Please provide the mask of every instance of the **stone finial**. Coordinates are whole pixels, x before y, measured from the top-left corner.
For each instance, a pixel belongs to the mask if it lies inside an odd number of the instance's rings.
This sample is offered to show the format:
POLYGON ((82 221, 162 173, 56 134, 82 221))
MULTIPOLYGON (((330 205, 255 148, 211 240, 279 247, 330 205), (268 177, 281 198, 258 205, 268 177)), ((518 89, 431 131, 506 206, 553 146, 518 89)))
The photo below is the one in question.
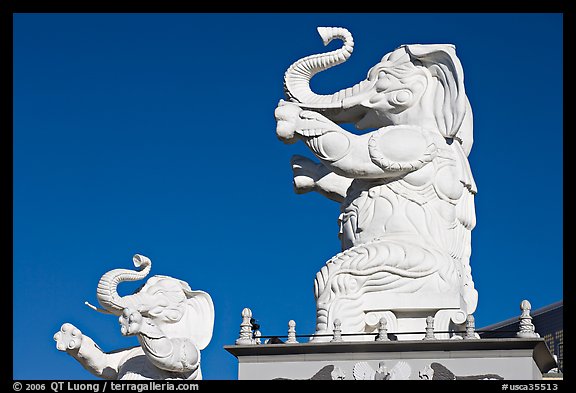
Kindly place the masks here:
POLYGON ((383 317, 379 319, 378 328, 378 336, 376 337, 376 341, 391 341, 388 337, 387 328, 387 323, 386 319, 383 317))
POLYGON ((426 318, 426 332, 425 336, 422 340, 434 340, 436 339, 434 333, 434 319, 431 315, 426 318))
POLYGON ((532 318, 530 314, 531 306, 530 302, 527 300, 523 300, 520 305, 520 308, 522 312, 519 318, 519 330, 516 335, 517 337, 522 338, 536 338, 540 337, 538 333, 535 332, 535 327, 532 322, 532 318))
POLYGON ((240 332, 239 337, 236 341, 236 345, 248 345, 255 344, 255 340, 253 339, 252 324, 251 325, 252 311, 248 308, 244 308, 242 311, 242 320, 240 332))
POLYGON ((340 319, 335 319, 334 322, 333 337, 331 341, 332 342, 342 342, 343 340, 341 335, 342 331, 341 328, 341 323, 340 319))
POLYGON ((464 337, 464 339, 477 339, 480 338, 476 335, 475 330, 475 320, 474 315, 470 314, 467 316, 466 323, 466 333, 464 337))
POLYGON ((254 330, 254 341, 257 345, 261 344, 261 334, 260 330, 256 330, 255 332, 254 330))
POLYGON ((286 343, 289 344, 298 343, 298 341, 296 339, 296 330, 295 328, 296 324, 294 320, 290 320, 288 323, 288 334, 286 343))

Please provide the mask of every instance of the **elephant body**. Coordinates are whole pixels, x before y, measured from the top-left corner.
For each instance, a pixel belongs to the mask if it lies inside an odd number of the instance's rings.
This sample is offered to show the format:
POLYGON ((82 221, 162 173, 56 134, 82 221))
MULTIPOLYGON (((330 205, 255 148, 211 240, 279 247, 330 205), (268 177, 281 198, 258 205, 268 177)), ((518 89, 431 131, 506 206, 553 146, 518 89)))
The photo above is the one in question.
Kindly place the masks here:
MULTIPOLYGON (((368 72, 367 79, 351 87, 330 95, 317 95, 310 88, 310 77, 350 58, 354 44, 351 34, 344 28, 317 28, 326 44, 336 37, 344 41, 342 48, 331 52, 304 57, 293 64, 285 73, 286 101, 281 100, 276 111, 278 138, 286 143, 303 142, 318 159, 319 163, 301 156, 293 156, 294 186, 297 193, 316 191, 341 204, 339 234, 343 251, 327 262, 317 275, 314 288, 317 305, 317 334, 331 333, 333 320, 341 319, 343 332, 374 332, 381 317, 387 318, 392 332, 424 331, 426 315, 437 316, 436 328, 445 331, 462 329, 466 315, 474 312, 477 302, 469 261, 471 252, 471 230, 475 227, 474 196, 477 192, 467 158, 472 145, 472 111, 464 89, 462 68, 453 45, 404 45, 389 53, 368 72), (371 128, 376 130, 355 134, 341 127, 341 123, 353 123, 360 130, 371 128)), ((416 338, 406 334, 398 339, 416 338)))
POLYGON ((68 353, 75 358, 89 371, 97 376, 108 379, 201 379, 200 362, 200 351, 206 347, 211 340, 214 320, 214 307, 210 296, 205 292, 192 290, 186 282, 171 277, 158 275, 152 277, 134 294, 122 297, 118 295, 116 288, 120 282, 143 279, 151 269, 151 260, 138 254, 134 258, 135 266, 143 266, 139 272, 125 269, 116 269, 103 275, 98 286, 97 297, 104 310, 89 305, 99 311, 118 316, 121 327, 121 333, 126 336, 137 335, 140 346, 107 353, 103 352, 92 340, 71 324, 64 324, 54 337, 57 342, 57 348, 68 353))

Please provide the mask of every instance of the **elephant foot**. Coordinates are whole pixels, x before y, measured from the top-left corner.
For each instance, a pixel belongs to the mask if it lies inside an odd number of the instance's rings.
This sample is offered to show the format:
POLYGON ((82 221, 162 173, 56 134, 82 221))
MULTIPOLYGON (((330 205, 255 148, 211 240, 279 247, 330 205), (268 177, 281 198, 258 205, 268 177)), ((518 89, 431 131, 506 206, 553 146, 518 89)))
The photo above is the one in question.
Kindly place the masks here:
POLYGON ((296 155, 291 158, 291 164, 293 172, 293 181, 294 191, 298 194, 306 193, 314 190, 317 181, 320 176, 321 164, 316 163, 305 157, 296 155))
POLYGON ((277 127, 276 131, 278 139, 287 144, 291 144, 297 141, 296 135, 297 123, 302 109, 295 104, 281 100, 275 111, 275 117, 277 121, 277 127))
POLYGON ((58 350, 63 351, 71 351, 79 349, 82 343, 83 336, 81 331, 73 325, 69 323, 64 323, 58 332, 53 335, 54 339, 56 342, 56 346, 58 350))

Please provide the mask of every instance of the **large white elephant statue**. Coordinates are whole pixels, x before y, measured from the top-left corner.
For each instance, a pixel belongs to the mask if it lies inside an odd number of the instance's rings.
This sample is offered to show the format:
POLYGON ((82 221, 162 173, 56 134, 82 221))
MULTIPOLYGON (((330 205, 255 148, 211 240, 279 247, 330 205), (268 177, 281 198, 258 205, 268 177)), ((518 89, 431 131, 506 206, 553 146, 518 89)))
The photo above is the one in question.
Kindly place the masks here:
MULTIPOLYGON (((386 55, 369 71, 366 79, 353 86, 328 95, 315 94, 310 87, 310 80, 317 73, 346 61, 353 52, 354 42, 351 33, 343 28, 317 28, 326 45, 334 38, 344 41, 341 48, 330 52, 304 57, 290 66, 284 78, 287 101, 281 100, 275 112, 278 138, 288 144, 302 141, 317 158, 319 163, 301 156, 293 156, 294 188, 297 193, 316 191, 341 204, 339 236, 343 250, 327 262, 317 275, 314 288, 317 306, 317 335, 331 333, 334 320, 340 319, 344 333, 373 333, 380 318, 386 318, 390 332, 404 333, 398 340, 423 337, 427 316, 435 316, 435 328, 446 337, 463 328, 467 316, 475 311, 478 300, 470 269, 471 232, 475 225, 474 196, 477 192, 468 160, 473 141, 473 124, 471 107, 465 91, 463 70, 454 46, 449 44, 403 45, 386 55), (355 133, 340 127, 344 123, 351 123, 363 132, 355 133), (423 332, 415 336, 409 332, 423 332)), ((350 340, 368 340, 374 337, 358 335, 344 338, 350 340)))

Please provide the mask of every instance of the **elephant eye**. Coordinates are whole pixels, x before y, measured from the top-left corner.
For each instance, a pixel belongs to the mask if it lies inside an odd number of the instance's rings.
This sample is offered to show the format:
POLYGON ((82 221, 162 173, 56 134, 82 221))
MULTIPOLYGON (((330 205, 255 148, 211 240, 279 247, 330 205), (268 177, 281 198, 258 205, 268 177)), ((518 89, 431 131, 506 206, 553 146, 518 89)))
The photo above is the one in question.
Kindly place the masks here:
POLYGON ((155 317, 161 315, 164 309, 164 307, 157 306, 153 308, 149 311, 149 313, 150 315, 155 317))
POLYGON ((168 310, 166 313, 166 318, 167 318, 172 321, 177 321, 180 319, 181 315, 181 313, 177 310, 168 310))
POLYGON ((389 100, 392 104, 397 105, 404 105, 412 99, 413 93, 408 89, 402 89, 394 92, 391 96, 389 100))

